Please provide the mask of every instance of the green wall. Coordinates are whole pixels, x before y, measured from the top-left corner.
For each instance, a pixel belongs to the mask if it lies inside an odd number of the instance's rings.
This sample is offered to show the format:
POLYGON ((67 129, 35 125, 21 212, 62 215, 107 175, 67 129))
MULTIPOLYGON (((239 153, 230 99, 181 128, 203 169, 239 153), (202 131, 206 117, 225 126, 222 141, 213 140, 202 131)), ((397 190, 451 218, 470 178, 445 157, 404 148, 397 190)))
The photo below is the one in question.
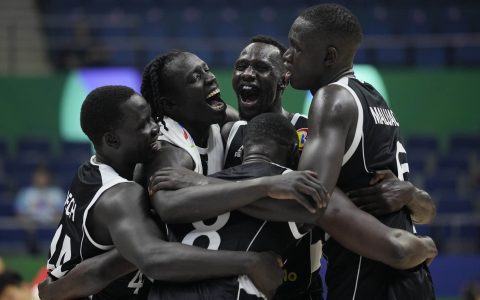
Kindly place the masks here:
POLYGON ((417 134, 432 134, 444 139, 453 133, 480 133, 480 96, 476 88, 480 83, 480 70, 451 70, 445 71, 423 70, 405 70, 397 71, 381 70, 382 75, 389 92, 391 105, 400 123, 404 135, 417 134))
POLYGON ((35 137, 47 138, 55 141, 58 137, 59 128, 58 125, 58 119, 59 103, 65 76, 59 74, 54 76, 4 77, 0 77, 0 137, 13 145, 13 141, 18 137, 26 136, 35 137))

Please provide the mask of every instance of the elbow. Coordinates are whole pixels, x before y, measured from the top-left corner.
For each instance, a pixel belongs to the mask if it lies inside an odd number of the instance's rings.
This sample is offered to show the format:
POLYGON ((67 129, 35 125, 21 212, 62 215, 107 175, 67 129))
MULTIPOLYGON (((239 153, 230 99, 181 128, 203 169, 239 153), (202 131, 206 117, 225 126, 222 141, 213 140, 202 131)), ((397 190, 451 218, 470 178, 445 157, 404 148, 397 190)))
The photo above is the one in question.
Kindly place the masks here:
POLYGON ((395 229, 389 238, 390 246, 390 250, 386 259, 385 263, 390 266, 397 269, 408 269, 414 267, 412 257, 416 254, 412 252, 414 249, 407 244, 405 232, 401 230, 395 229))
POLYGON ((165 279, 161 277, 162 271, 166 262, 164 258, 165 255, 162 253, 162 249, 158 247, 145 247, 142 252, 141 259, 137 262, 137 266, 140 271, 146 276, 155 280, 160 280, 165 279))
POLYGON ((156 212, 163 222, 168 223, 173 223, 175 222, 177 218, 176 214, 177 214, 179 210, 178 209, 174 204, 176 200, 171 197, 165 197, 165 195, 161 196, 158 192, 154 195, 153 204, 153 206, 156 212))

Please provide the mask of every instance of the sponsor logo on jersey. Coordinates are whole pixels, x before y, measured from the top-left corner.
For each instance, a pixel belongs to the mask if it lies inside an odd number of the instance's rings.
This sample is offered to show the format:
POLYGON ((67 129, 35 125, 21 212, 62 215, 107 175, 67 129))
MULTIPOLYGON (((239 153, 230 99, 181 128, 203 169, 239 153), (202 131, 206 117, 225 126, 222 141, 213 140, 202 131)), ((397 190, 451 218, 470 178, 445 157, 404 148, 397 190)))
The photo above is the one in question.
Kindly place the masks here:
POLYGON ((297 130, 299 150, 303 150, 304 145, 306 141, 308 133, 308 128, 300 128, 298 129, 297 130))

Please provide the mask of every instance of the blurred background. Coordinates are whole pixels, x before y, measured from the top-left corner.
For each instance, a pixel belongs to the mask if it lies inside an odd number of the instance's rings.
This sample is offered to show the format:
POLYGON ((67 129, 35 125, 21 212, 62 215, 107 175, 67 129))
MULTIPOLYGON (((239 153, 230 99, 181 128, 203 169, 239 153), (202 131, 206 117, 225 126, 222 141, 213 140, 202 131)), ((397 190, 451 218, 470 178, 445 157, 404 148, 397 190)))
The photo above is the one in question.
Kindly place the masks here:
MULTIPOLYGON (((186 0, 0 0, 0 253, 7 267, 19 270, 26 280, 31 280, 39 268, 46 263, 49 243, 54 233, 72 175, 80 163, 91 155, 91 148, 79 128, 79 108, 86 94, 95 87, 106 84, 125 84, 139 90, 142 69, 154 57, 173 48, 191 51, 207 62, 218 77, 225 101, 236 107, 230 81, 233 64, 239 52, 253 35, 268 34, 288 45, 287 36, 290 25, 301 10, 320 1, 263 0, 250 1, 186 0)), ((480 83, 480 2, 472 0, 405 0, 401 1, 371 0, 337 2, 348 7, 360 20, 366 37, 355 60, 359 78, 374 83, 388 99, 401 125, 408 155, 411 177, 414 183, 428 191, 436 202, 438 215, 434 223, 417 227, 419 233, 433 236, 441 253, 431 267, 437 293, 440 299, 470 299, 463 295, 473 282, 480 280, 480 99, 477 88, 480 83)), ((288 89, 284 97, 285 106, 289 111, 308 112, 309 96, 304 92, 288 89)))

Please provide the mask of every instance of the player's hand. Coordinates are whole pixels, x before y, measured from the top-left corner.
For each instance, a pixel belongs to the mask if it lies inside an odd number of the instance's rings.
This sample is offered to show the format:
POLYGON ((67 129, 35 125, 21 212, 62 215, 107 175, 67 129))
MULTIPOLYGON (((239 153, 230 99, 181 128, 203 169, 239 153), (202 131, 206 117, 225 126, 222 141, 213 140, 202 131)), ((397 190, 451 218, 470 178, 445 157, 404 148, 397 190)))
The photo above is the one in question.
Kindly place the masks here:
POLYGON ((247 275, 258 290, 260 290, 269 300, 273 297, 275 293, 277 288, 283 283, 283 269, 282 271, 283 264, 279 256, 272 252, 261 252, 259 253, 251 252, 253 256, 252 257, 252 262, 248 268, 247 275))
POLYGON ((38 285, 39 298, 42 300, 46 300, 53 299, 50 294, 49 285, 52 281, 48 276, 46 279, 39 284, 38 285))
POLYGON ((427 254, 425 262, 427 266, 429 266, 437 255, 438 255, 438 250, 436 247, 435 243, 430 237, 426 236, 418 236, 422 241, 425 245, 427 249, 427 254))
POLYGON ((168 167, 157 171, 149 178, 148 187, 149 194, 150 196, 160 190, 175 190, 191 186, 205 185, 209 182, 206 177, 200 174, 185 168, 174 168, 168 167))
POLYGON ((312 213, 315 213, 317 209, 326 207, 329 200, 329 196, 325 188, 319 181, 315 172, 311 171, 293 171, 282 175, 268 177, 264 177, 269 180, 269 184, 268 197, 279 199, 293 199, 297 201, 312 213))
POLYGON ((375 216, 382 216, 399 210, 410 202, 413 197, 416 188, 409 182, 400 180, 389 170, 383 170, 381 171, 376 171, 370 181, 371 187, 368 187, 352 191, 347 194, 357 207, 375 216))

